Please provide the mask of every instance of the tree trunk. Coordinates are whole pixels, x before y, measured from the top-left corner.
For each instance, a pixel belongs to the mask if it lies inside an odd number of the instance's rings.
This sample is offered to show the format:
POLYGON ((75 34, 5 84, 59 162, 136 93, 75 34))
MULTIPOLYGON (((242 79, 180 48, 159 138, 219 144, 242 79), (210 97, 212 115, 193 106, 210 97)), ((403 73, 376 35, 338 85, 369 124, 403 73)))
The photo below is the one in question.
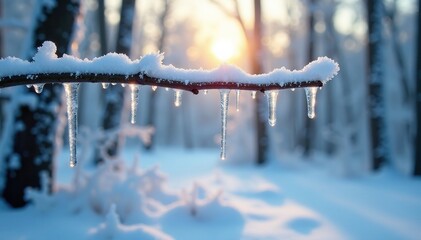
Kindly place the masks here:
MULTIPOLYGON (((253 35, 251 41, 250 57, 251 63, 251 74, 260 74, 262 71, 261 61, 262 47, 262 28, 261 5, 261 0, 254 0, 254 24, 253 35)), ((256 163, 259 164, 263 164, 267 162, 268 144, 269 139, 268 138, 266 120, 261 111, 262 107, 265 102, 265 97, 261 94, 256 94, 256 112, 255 116, 256 132, 257 130, 256 137, 257 150, 256 163)))
MULTIPOLYGON (((25 205, 26 201, 24 197, 24 192, 27 187, 31 187, 39 189, 41 185, 40 173, 47 173, 51 179, 53 176, 53 166, 54 138, 58 121, 57 114, 60 104, 62 104, 61 97, 63 90, 62 86, 58 85, 46 85, 42 94, 37 94, 31 89, 21 89, 22 93, 17 95, 14 101, 18 103, 13 120, 14 127, 9 136, 4 136, 11 140, 10 148, 5 151, 5 184, 2 195, 5 200, 13 207, 21 207, 25 205)), ((32 49, 33 51, 45 41, 52 41, 56 43, 57 49, 57 54, 61 55, 67 52, 71 38, 76 15, 79 9, 79 4, 75 1, 57 1, 54 6, 42 6, 41 14, 37 17, 37 21, 33 37, 32 49)), ((51 192, 53 180, 51 180, 49 186, 51 192)))
MULTIPOLYGON (((163 0, 163 4, 164 4, 163 10, 159 18, 159 23, 161 34, 158 40, 158 42, 157 47, 160 52, 164 52, 165 50, 165 42, 167 33, 166 20, 171 8, 171 0, 163 0)), ((150 94, 149 105, 146 123, 146 125, 151 126, 156 126, 155 113, 157 93, 156 91, 151 91, 150 94)), ((150 143, 146 146, 146 150, 150 150, 153 148, 155 141, 155 134, 154 132, 151 136, 150 143)))
POLYGON ((417 130, 414 144, 413 148, 415 149, 415 155, 414 164, 413 175, 417 176, 421 176, 421 4, 419 4, 418 23, 418 31, 417 52, 416 75, 416 98, 415 108, 417 120, 417 130))
POLYGON ((381 0, 367 0, 368 26, 368 79, 369 101, 369 111, 371 134, 372 154, 371 152, 372 166, 372 170, 379 170, 386 161, 387 157, 387 148, 385 118, 385 106, 383 92, 383 71, 382 46, 383 43, 382 38, 382 25, 383 9, 381 0))
MULTIPOLYGON (((121 86, 115 85, 116 86, 111 86, 106 90, 105 99, 105 107, 104 109, 102 126, 104 131, 111 130, 119 128, 123 106, 124 100, 124 90, 121 86)), ((120 13, 120 20, 116 44, 116 52, 128 55, 130 55, 131 50, 132 30, 136 0, 123 0, 122 3, 120 13)), ((114 144, 106 150, 110 156, 114 156, 118 155, 119 145, 122 143, 119 143, 118 139, 115 139, 114 144)), ((98 156, 97 162, 101 162, 100 156, 98 156)))
MULTIPOLYGON (((314 30, 315 18, 314 14, 315 2, 317 0, 309 0, 308 21, 308 50, 307 61, 308 63, 314 60, 315 44, 315 34, 314 30)), ((304 142, 303 140, 304 146, 303 145, 304 154, 305 156, 309 156, 314 147, 313 145, 315 130, 315 124, 313 119, 306 118, 305 123, 305 130, 306 134, 304 137, 304 142)))

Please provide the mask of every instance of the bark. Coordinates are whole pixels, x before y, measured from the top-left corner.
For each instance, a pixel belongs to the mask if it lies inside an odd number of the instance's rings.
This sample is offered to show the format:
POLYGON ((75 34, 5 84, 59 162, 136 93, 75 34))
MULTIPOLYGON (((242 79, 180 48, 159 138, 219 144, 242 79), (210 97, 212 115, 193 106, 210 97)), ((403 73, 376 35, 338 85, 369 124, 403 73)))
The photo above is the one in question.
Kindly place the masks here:
MULTIPOLYGON (((18 123, 11 132, 11 136, 5 136, 11 139, 11 148, 5 155, 5 184, 2 195, 5 201, 13 207, 22 207, 27 203, 24 197, 24 192, 27 187, 39 189, 41 185, 41 179, 40 174, 44 172, 48 174, 49 177, 53 178, 53 166, 54 138, 58 121, 56 115, 60 105, 63 91, 62 87, 58 85, 49 85, 44 88, 43 94, 37 94, 31 89, 22 89, 23 95, 17 96, 23 99, 31 99, 37 103, 35 106, 27 102, 23 102, 16 107, 13 123, 18 123), (19 165, 13 165, 18 161, 19 165)), ((33 37, 33 49, 48 40, 56 43, 57 47, 57 53, 59 56, 67 52, 72 34, 74 22, 79 9, 79 3, 75 1, 57 1, 55 5, 51 7, 43 6, 41 14, 36 20, 37 21, 33 37)), ((49 182, 49 191, 51 191, 53 180, 49 182)))
MULTIPOLYGON (((171 8, 171 0, 163 0, 164 6, 163 10, 159 18, 159 24, 161 32, 161 34, 158 40, 158 42, 157 46, 159 51, 161 52, 165 52, 165 42, 168 30, 166 26, 166 20, 171 8)), ((156 122, 156 112, 155 114, 157 92, 155 91, 151 91, 150 95, 148 112, 147 114, 146 125, 151 126, 155 126, 156 122)), ((153 133, 150 140, 150 144, 146 146, 146 150, 150 150, 153 148, 155 141, 155 136, 153 133)))
POLYGON ((421 4, 417 7, 419 8, 418 19, 418 29, 417 52, 416 75, 416 101, 415 108, 417 120, 417 130, 414 144, 413 148, 415 149, 415 155, 414 164, 413 175, 417 176, 421 176, 421 4))
MULTIPOLYGON (((253 35, 251 41, 250 57, 251 67, 251 74, 258 74, 262 73, 261 59, 262 51, 262 27, 261 4, 261 0, 254 0, 254 22, 253 35)), ((267 130, 266 119, 262 115, 260 110, 266 100, 262 93, 261 94, 256 95, 256 111, 255 115, 256 135, 257 135, 256 140, 257 150, 256 163, 260 165, 267 162, 268 146, 269 141, 268 136, 267 130)))
MULTIPOLYGON (((308 53, 307 58, 308 56, 308 62, 310 62, 314 60, 315 43, 315 34, 314 30, 315 20, 314 11, 315 1, 317 0, 309 0, 308 31, 308 45, 308 53)), ((304 154, 305 156, 309 156, 314 147, 313 144, 314 140, 315 128, 315 124, 313 119, 306 118, 305 122, 305 126, 306 134, 304 137, 303 146, 304 154)))
POLYGON ((372 150, 371 154, 372 168, 374 171, 379 170, 386 161, 387 155, 385 108, 383 92, 383 74, 382 43, 383 45, 382 36, 382 19, 383 15, 382 2, 381 0, 367 0, 368 26, 368 72, 369 108, 369 112, 371 135, 371 144, 372 150))
MULTIPOLYGON (((120 127, 121 117, 124 99, 124 88, 117 86, 110 86, 105 95, 105 106, 103 116, 102 126, 104 131, 114 130, 120 127)), ((116 44, 116 52, 128 55, 130 55, 131 47, 133 21, 134 17, 135 5, 136 0, 123 0, 122 3, 120 13, 120 20, 116 44)), ((117 138, 114 143, 106 150, 110 156, 114 156, 118 155, 119 147, 120 144, 117 138)), ((96 162, 101 162, 100 156, 98 156, 96 162)))

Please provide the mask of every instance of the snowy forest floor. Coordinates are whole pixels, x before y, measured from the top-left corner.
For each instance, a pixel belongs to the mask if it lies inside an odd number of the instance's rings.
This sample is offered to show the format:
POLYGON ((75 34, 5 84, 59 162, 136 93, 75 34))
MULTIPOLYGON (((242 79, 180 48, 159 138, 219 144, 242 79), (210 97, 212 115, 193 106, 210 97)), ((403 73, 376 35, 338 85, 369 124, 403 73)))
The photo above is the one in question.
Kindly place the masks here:
MULTIPOLYGON (((191 151, 176 149, 158 149, 152 152, 140 154, 140 167, 144 170, 159 164, 159 169, 167 176, 167 189, 180 195, 183 189, 189 193, 195 183, 201 187, 197 190, 198 202, 197 212, 194 216, 180 208, 162 204, 153 221, 145 221, 141 224, 128 220, 127 226, 118 226, 102 235, 98 233, 107 221, 106 214, 98 214, 91 210, 69 211, 64 206, 71 205, 72 198, 57 198, 54 205, 42 208, 32 205, 20 210, 9 209, 4 203, 0 203, 0 239, 103 239, 112 236, 116 239, 140 239, 136 232, 143 231, 156 238, 195 239, 358 239, 421 239, 421 179, 407 177, 387 168, 374 175, 349 178, 338 177, 331 173, 327 164, 301 164, 294 167, 287 167, 279 163, 272 163, 264 167, 248 166, 238 166, 223 164, 218 160, 219 153, 214 150, 199 150, 191 151), (217 194, 222 189, 218 204, 201 204, 207 196, 217 194)), ((68 167, 68 152, 63 151, 58 168, 57 179, 62 189, 66 189, 72 180, 74 170, 68 167)), ((135 150, 125 152, 125 160, 131 165, 135 150)), ((122 191, 123 196, 129 193, 122 191)))

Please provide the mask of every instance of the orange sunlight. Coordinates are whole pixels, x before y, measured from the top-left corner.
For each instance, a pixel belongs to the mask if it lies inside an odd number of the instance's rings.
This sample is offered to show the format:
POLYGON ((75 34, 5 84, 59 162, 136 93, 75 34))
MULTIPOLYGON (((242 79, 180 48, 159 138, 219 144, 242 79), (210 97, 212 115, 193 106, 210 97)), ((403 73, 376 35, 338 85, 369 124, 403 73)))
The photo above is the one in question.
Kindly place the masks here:
POLYGON ((232 62, 241 55, 241 51, 242 45, 239 39, 238 38, 230 37, 226 37, 223 35, 218 35, 214 40, 211 45, 211 51, 214 56, 221 62, 232 62))

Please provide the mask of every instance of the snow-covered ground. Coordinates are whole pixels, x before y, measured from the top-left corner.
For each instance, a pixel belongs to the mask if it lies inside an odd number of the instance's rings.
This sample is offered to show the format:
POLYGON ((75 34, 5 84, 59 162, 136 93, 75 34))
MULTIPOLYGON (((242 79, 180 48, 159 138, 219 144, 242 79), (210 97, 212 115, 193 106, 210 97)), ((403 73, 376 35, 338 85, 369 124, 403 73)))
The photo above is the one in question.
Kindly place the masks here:
POLYGON ((115 166, 104 168, 80 180, 75 189, 68 186, 72 183, 75 170, 68 167, 68 152, 64 152, 58 167, 57 179, 60 184, 58 193, 52 198, 37 192, 28 195, 36 202, 24 209, 14 210, 7 208, 4 204, 0 204, 0 239, 196 239, 421 239, 421 179, 409 178, 387 168, 375 175, 350 178, 337 177, 321 164, 303 164, 293 168, 275 162, 264 167, 246 166, 231 166, 220 163, 218 150, 202 150, 158 149, 151 153, 140 153, 138 165, 142 171, 131 166, 138 150, 125 152, 126 166, 115 166), (120 169, 116 175, 109 169, 120 169), (166 183, 160 172, 166 175, 166 183))

